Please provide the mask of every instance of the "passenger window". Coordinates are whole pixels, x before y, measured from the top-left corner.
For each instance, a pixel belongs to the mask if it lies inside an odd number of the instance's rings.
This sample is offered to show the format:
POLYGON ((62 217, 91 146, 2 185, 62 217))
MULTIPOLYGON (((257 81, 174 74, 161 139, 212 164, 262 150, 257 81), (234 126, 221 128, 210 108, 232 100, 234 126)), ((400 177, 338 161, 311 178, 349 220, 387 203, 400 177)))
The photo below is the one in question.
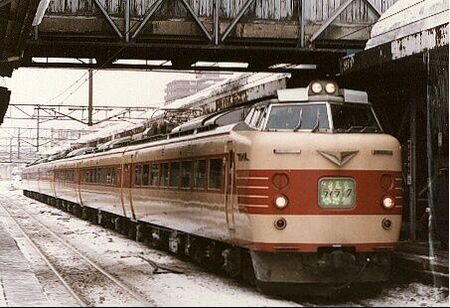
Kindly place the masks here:
POLYGON ((112 176, 111 174, 112 168, 107 168, 106 171, 106 184, 111 184, 112 182, 112 176))
POLYGON ((168 186, 169 178, 169 164, 167 163, 162 163, 161 166, 161 171, 160 186, 168 186))
POLYGON ((112 168, 111 177, 112 177, 111 184, 116 185, 117 182, 116 177, 116 169, 114 168, 112 168))
POLYGON ((97 183, 106 183, 106 175, 105 168, 98 168, 97 171, 97 183))
POLYGON ((150 184, 152 186, 158 186, 159 180, 159 165, 157 164, 152 164, 151 167, 151 172, 150 177, 151 175, 150 184))
POLYGON ((252 126, 256 126, 257 123, 261 114, 261 110, 259 109, 255 109, 255 111, 253 113, 252 117, 250 121, 250 125, 252 126))
POLYGON ((182 162, 181 173, 181 187, 184 188, 190 188, 191 186, 191 182, 192 166, 192 162, 190 161, 184 161, 182 162))
POLYGON ((219 189, 221 188, 222 168, 222 159, 211 159, 209 162, 209 188, 212 189, 219 189))
POLYGON ((142 170, 142 185, 144 186, 148 186, 149 184, 149 166, 148 164, 144 164, 142 170))
POLYGON ((262 124, 263 124, 267 114, 267 110, 266 108, 262 108, 260 114, 260 115, 255 126, 258 128, 262 128, 262 124))
POLYGON ((205 188, 206 180, 206 160, 197 160, 196 162, 195 160, 194 171, 195 176, 194 179, 194 187, 199 188, 205 188))
POLYGON ((170 186, 173 187, 177 187, 179 186, 180 172, 180 163, 178 162, 172 162, 170 166, 170 186))
POLYGON ((135 173, 134 180, 135 178, 134 182, 135 186, 141 186, 141 180, 142 174, 141 176, 142 170, 142 166, 140 165, 136 165, 135 168, 135 173))

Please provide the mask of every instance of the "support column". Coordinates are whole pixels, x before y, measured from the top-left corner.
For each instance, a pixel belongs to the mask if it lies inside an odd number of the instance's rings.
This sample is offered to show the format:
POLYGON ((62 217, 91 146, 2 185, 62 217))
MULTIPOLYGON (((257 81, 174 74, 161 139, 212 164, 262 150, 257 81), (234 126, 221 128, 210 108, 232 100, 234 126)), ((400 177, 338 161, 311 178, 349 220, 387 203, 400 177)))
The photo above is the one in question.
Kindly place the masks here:
POLYGON ((129 42, 130 38, 130 0, 125 0, 125 8, 124 12, 125 16, 125 41, 128 42, 129 42))
MULTIPOLYGON (((427 161, 428 177, 427 181, 428 187, 428 206, 430 210, 433 220, 437 218, 435 211, 434 202, 434 191, 435 185, 433 184, 435 177, 434 159, 433 148, 433 140, 431 123, 432 119, 431 110, 431 100, 429 88, 430 69, 429 68, 430 55, 428 51, 424 53, 424 63, 426 64, 427 80, 426 94, 427 117, 427 161)), ((432 224, 428 227, 433 228, 432 224)), ((432 234, 432 230, 428 230, 432 234)))
POLYGON ((410 97, 410 127, 409 152, 408 158, 409 160, 409 172, 407 182, 408 180, 409 192, 409 210, 410 214, 409 221, 410 219, 409 232, 409 241, 416 241, 416 220, 417 198, 417 182, 416 184, 417 176, 416 151, 417 137, 417 126, 416 122, 417 114, 417 89, 418 83, 416 79, 411 82, 410 97))
MULTIPOLYGON (((89 85, 88 92, 88 126, 92 126, 93 124, 93 70, 94 69, 90 68, 88 70, 89 85)), ((93 63, 92 59, 89 59, 89 64, 91 64, 93 63)))

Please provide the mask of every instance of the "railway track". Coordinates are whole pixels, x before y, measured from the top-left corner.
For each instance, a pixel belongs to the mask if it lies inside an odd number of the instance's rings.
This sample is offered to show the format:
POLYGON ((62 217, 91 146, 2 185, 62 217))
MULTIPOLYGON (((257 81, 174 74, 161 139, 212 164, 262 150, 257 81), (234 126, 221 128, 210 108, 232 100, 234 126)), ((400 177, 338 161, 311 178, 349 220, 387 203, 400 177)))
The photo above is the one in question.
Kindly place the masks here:
POLYGON ((37 253, 45 262, 75 300, 81 306, 155 306, 154 302, 131 288, 118 279, 69 243, 42 223, 27 211, 14 205, 13 200, 3 199, 0 204, 8 214, 37 253))

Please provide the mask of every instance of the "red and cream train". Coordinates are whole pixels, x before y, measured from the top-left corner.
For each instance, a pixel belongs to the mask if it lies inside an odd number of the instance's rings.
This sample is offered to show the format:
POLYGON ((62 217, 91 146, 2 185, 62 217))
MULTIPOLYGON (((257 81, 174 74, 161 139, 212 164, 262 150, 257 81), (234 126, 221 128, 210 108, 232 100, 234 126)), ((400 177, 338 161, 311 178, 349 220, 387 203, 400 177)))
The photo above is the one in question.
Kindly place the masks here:
POLYGON ((26 168, 23 175, 24 194, 56 204, 76 206, 79 210, 90 209, 99 215, 98 220, 126 219, 128 228, 146 229, 152 241, 160 242, 174 253, 190 255, 198 260, 209 260, 221 266, 233 276, 253 270, 258 285, 270 285, 274 283, 327 283, 335 285, 351 282, 379 282, 389 279, 390 254, 398 241, 401 221, 402 201, 401 152, 399 141, 382 131, 365 92, 338 88, 335 82, 315 81, 306 88, 279 90, 276 96, 249 106, 227 110, 180 125, 163 139, 90 154, 32 165, 26 168))

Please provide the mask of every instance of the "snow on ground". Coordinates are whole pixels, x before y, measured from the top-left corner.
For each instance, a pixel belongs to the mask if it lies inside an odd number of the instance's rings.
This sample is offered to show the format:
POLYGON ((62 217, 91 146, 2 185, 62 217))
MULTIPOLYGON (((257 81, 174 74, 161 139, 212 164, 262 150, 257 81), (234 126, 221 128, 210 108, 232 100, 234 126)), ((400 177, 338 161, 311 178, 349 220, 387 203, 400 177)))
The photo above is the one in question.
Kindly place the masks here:
POLYGON ((266 296, 253 289, 245 287, 232 280, 207 273, 196 265, 182 261, 166 253, 155 250, 110 231, 77 218, 54 208, 22 196, 20 190, 9 190, 9 184, 0 185, 0 194, 12 197, 29 212, 34 214, 47 226, 79 249, 109 272, 114 274, 129 286, 153 300, 156 306, 221 306, 226 307, 233 306, 300 306, 294 302, 266 296), (184 272, 183 274, 165 273, 153 274, 154 268, 140 257, 148 258, 155 263, 184 272))
MULTIPOLYGON (((299 306, 306 301, 299 300, 293 301, 267 296, 232 280, 211 274, 191 263, 182 261, 164 252, 152 249, 141 243, 133 241, 113 232, 77 218, 52 207, 27 198, 22 195, 22 191, 13 186, 8 182, 0 182, 0 195, 13 198, 30 213, 32 213, 51 229, 60 235, 108 271, 114 274, 129 286, 150 299, 157 306, 299 306), (182 272, 182 274, 158 272, 154 273, 154 268, 142 258, 147 258, 156 263, 182 272)), ((336 306, 411 306, 448 306, 448 294, 430 286, 415 282, 403 285, 396 285, 391 283, 379 294, 370 298, 326 301, 308 299, 305 305, 336 306)), ((29 258, 31 262, 36 262, 36 258, 29 258)), ((59 303, 65 301, 60 298, 59 303)))

